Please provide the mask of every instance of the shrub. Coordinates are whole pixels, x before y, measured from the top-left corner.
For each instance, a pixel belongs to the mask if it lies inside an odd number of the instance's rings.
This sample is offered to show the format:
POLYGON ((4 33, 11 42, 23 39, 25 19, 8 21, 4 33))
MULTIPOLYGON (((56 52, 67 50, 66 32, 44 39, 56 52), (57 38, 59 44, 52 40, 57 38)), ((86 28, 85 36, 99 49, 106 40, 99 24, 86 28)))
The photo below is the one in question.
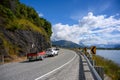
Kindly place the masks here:
POLYGON ((111 80, 120 80, 120 66, 112 61, 104 58, 100 56, 96 55, 94 55, 93 58, 96 62, 96 65, 99 66, 103 66, 104 68, 105 73, 113 79, 111 80))

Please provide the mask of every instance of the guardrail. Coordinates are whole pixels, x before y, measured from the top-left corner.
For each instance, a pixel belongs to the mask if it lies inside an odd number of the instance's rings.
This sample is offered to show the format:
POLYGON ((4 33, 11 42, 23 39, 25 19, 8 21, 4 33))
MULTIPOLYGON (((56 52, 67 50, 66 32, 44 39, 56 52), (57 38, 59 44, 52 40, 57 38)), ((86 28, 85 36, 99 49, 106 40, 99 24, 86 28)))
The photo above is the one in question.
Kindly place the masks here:
MULTIPOLYGON (((91 63, 89 59, 83 54, 82 54, 86 60, 92 72, 97 80, 103 80, 104 76, 103 79, 98 73, 95 68, 94 64, 93 62, 93 66, 91 63)), ((104 75, 103 73, 102 75, 104 75)))

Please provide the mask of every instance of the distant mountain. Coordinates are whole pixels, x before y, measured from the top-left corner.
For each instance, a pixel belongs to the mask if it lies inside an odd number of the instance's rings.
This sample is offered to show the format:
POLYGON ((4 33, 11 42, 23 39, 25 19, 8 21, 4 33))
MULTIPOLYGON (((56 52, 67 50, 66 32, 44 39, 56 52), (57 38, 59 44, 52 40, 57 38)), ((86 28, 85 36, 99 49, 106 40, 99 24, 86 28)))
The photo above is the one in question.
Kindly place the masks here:
POLYGON ((56 45, 57 46, 70 48, 79 47, 83 47, 84 45, 83 44, 79 45, 71 41, 61 40, 57 41, 52 41, 52 45, 56 45))
POLYGON ((120 44, 97 44, 91 45, 87 46, 89 45, 84 45, 82 42, 78 44, 75 43, 71 41, 64 40, 61 40, 57 41, 52 41, 52 45, 54 45, 62 47, 72 48, 76 47, 76 48, 80 47, 84 48, 82 47, 88 47, 88 48, 92 46, 96 46, 98 48, 120 48, 120 44))
POLYGON ((96 46, 98 48, 120 48, 120 44, 96 44, 93 46, 96 46))
POLYGON ((114 45, 114 48, 120 48, 120 44, 116 44, 118 45, 114 45))

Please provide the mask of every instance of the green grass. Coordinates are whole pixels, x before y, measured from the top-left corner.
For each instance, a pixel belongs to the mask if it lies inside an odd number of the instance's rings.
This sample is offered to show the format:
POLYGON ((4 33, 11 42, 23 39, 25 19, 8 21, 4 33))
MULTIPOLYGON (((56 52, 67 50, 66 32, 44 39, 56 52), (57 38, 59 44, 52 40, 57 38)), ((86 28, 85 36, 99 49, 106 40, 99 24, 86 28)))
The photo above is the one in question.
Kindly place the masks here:
POLYGON ((30 30, 35 32, 39 32, 40 34, 44 35, 47 41, 49 41, 49 38, 45 30, 43 29, 45 28, 39 27, 37 26, 28 20, 26 19, 16 19, 16 20, 9 22, 9 23, 6 28, 7 29, 12 31, 19 30, 30 30))
POLYGON ((100 56, 94 55, 93 58, 96 62, 96 65, 99 66, 103 66, 104 68, 105 74, 107 74, 110 78, 111 76, 112 80, 120 80, 120 66, 115 63, 112 61, 104 58, 100 56))
POLYGON ((23 30, 32 30, 38 32, 42 34, 47 35, 44 29, 41 27, 36 26, 36 25, 29 21, 25 19, 17 19, 9 23, 7 29, 14 30, 18 29, 23 30))

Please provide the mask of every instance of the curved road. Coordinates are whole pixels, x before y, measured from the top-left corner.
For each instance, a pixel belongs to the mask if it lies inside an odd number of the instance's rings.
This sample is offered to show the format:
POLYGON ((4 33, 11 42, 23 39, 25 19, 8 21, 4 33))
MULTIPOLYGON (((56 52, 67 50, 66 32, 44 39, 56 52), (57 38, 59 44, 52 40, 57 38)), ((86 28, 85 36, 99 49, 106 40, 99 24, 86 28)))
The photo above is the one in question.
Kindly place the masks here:
POLYGON ((54 57, 50 57, 46 58, 42 61, 36 61, 28 62, 26 61, 18 63, 11 63, 3 65, 0 66, 0 80, 39 80, 47 76, 49 76, 47 75, 65 66, 66 65, 71 63, 74 59, 75 58, 77 57, 75 53, 76 52, 74 52, 70 50, 62 49, 59 51, 59 55, 54 57))

